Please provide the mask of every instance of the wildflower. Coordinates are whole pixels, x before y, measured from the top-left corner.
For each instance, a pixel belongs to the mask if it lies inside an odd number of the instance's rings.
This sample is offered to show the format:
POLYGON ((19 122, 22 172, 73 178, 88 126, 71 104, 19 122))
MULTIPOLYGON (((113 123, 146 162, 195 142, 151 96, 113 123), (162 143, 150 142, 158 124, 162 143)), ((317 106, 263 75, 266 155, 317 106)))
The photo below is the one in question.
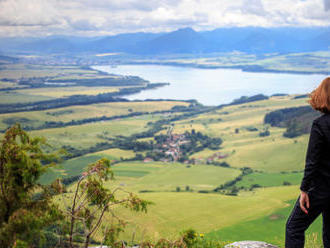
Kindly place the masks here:
POLYGON ((201 232, 200 237, 203 238, 204 236, 203 232, 202 234, 201 232))

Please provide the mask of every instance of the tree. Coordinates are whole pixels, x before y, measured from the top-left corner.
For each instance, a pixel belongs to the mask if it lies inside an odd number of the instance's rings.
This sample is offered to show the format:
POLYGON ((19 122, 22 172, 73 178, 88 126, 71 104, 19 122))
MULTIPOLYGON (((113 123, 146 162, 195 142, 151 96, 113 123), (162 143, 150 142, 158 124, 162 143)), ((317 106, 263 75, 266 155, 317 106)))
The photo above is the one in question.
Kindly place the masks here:
POLYGON ((265 129, 264 127, 264 131, 260 132, 259 135, 261 137, 265 137, 270 135, 270 132, 267 126, 265 129))
POLYGON ((81 177, 74 187, 74 193, 68 197, 73 200, 67 210, 66 215, 68 219, 68 239, 69 247, 73 248, 75 239, 76 240, 82 241, 84 247, 87 248, 90 243, 92 238, 102 226, 102 222, 106 219, 106 212, 110 213, 110 220, 107 220, 108 225, 103 226, 103 243, 112 247, 116 247, 116 241, 118 234, 125 228, 125 222, 116 215, 113 208, 119 205, 130 209, 137 212, 142 211, 147 212, 147 206, 152 203, 139 198, 135 195, 133 193, 127 192, 119 187, 112 189, 112 190, 105 186, 103 183, 113 178, 113 173, 110 167, 110 161, 107 159, 101 159, 96 162, 89 165, 86 171, 82 173, 81 177), (117 198, 117 192, 122 191, 120 194, 121 198, 117 198))
POLYGON ((38 183, 40 176, 44 173, 51 164, 46 166, 41 163, 49 162, 56 158, 56 154, 45 154, 42 148, 47 145, 44 138, 32 138, 17 124, 7 130, 1 143, 0 152, 0 247, 31 247, 38 236, 40 240, 40 231, 51 223, 55 223, 63 217, 56 204, 51 201, 54 194, 62 192, 63 188, 60 182, 56 180, 51 186, 43 186, 38 183))

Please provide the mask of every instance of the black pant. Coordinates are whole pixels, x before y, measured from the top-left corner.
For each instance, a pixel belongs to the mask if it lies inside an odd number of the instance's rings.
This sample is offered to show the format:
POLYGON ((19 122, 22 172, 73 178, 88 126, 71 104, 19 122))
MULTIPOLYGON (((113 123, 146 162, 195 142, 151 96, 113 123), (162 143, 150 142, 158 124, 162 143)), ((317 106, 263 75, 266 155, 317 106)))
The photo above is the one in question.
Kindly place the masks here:
POLYGON ((305 231, 316 218, 322 213, 323 221, 323 240, 324 248, 330 248, 330 196, 325 196, 329 194, 314 191, 309 191, 308 194, 309 195, 310 207, 307 214, 302 211, 299 204, 300 196, 299 196, 289 217, 286 224, 285 248, 303 248, 305 241, 305 231))

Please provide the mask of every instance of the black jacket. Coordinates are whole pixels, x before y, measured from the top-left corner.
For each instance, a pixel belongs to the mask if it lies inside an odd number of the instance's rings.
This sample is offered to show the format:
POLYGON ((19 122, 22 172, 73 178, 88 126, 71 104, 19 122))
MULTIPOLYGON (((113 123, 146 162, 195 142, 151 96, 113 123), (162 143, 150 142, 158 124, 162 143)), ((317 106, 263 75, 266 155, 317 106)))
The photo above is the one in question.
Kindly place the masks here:
POLYGON ((313 189, 325 195, 330 195, 330 114, 323 114, 323 115, 315 119, 312 124, 309 140, 306 157, 304 176, 301 183, 300 189, 306 192, 313 189))

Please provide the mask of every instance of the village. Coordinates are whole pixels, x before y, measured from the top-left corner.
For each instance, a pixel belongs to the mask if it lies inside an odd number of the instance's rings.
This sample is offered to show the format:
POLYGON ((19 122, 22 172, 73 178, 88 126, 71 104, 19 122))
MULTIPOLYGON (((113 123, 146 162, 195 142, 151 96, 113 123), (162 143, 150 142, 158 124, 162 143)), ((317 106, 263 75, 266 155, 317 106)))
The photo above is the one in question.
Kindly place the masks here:
POLYGON ((201 157, 195 158, 189 157, 193 153, 197 152, 209 147, 213 144, 221 145, 221 139, 211 138, 207 139, 209 142, 208 143, 200 144, 199 140, 203 139, 204 141, 206 136, 194 130, 180 134, 173 133, 173 129, 171 126, 168 130, 166 135, 160 135, 155 137, 156 143, 153 147, 153 149, 151 152, 147 152, 146 156, 143 161, 147 163, 148 162, 156 161, 169 162, 181 162, 187 164, 209 164, 222 159, 226 158, 229 154, 224 154, 220 152, 216 152, 208 157, 206 158, 201 157))

